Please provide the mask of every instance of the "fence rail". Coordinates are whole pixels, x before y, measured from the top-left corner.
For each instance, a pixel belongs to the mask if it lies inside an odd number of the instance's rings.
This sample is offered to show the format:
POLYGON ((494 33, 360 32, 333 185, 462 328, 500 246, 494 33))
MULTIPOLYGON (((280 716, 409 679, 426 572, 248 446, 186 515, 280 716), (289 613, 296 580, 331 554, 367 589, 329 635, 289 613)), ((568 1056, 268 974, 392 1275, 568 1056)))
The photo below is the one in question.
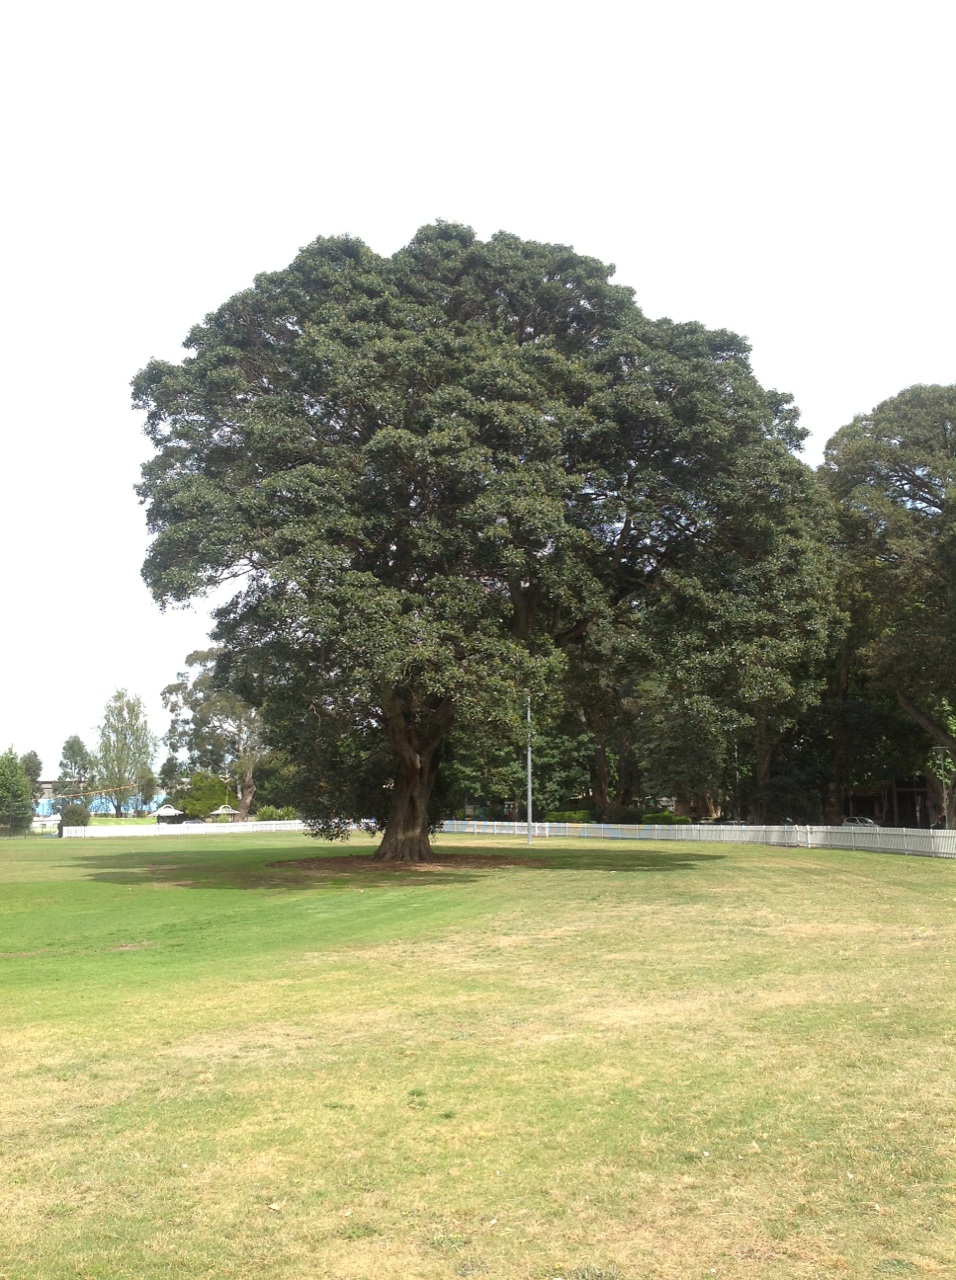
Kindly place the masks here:
POLYGON ((253 821, 239 823, 205 823, 201 822, 174 824, 160 823, 150 825, 63 827, 63 838, 101 838, 138 836, 157 837, 184 835, 223 835, 249 833, 301 832, 307 831, 306 824, 299 820, 253 821))
MULTIPOLYGON (((837 827, 818 826, 719 824, 677 824, 657 825, 532 823, 532 839, 571 837, 577 839, 617 839, 634 841, 713 842, 748 843, 793 847, 862 849, 876 852, 940 858, 956 858, 956 832, 905 828, 886 828, 850 825, 837 827)), ((63 838, 155 837, 187 835, 237 835, 248 833, 306 832, 308 827, 300 820, 252 821, 240 823, 193 823, 132 826, 64 827, 63 838)), ((448 820, 440 830, 452 834, 527 837, 528 824, 502 821, 448 820)))
MULTIPOLYGON (((570 837, 584 839, 611 839, 668 841, 753 843, 793 847, 866 849, 876 852, 956 859, 956 830, 945 831, 848 825, 836 827, 820 826, 722 824, 672 824, 650 825, 549 823, 532 823, 532 838, 570 837)), ((502 821, 455 820, 444 822, 443 832, 462 834, 527 836, 528 824, 502 821)))

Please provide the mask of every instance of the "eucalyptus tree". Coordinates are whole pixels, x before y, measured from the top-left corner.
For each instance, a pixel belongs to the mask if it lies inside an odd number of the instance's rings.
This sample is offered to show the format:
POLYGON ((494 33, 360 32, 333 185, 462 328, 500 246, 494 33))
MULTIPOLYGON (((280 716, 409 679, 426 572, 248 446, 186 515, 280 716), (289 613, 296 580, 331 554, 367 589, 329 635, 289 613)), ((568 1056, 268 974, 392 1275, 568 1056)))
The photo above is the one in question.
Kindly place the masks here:
POLYGON ((705 634, 743 624, 737 650, 767 701, 775 695, 770 663, 792 660, 801 627, 814 629, 815 594, 778 616, 779 596, 766 588, 782 572, 808 585, 810 473, 789 451, 800 439, 787 399, 762 390, 750 370, 747 343, 732 333, 644 317, 628 289, 611 283, 612 268, 562 246, 532 243, 502 232, 483 243, 466 227, 442 224, 421 229, 408 246, 385 259, 350 237, 316 240, 285 270, 261 277, 189 332, 183 363, 151 362, 133 382, 154 450, 139 487, 153 538, 143 575, 160 604, 181 603, 231 580, 237 591, 215 614, 220 677, 264 714, 269 736, 298 768, 301 807, 319 831, 341 835, 353 818, 372 817, 385 829, 378 857, 416 860, 429 855, 428 831, 445 807, 441 764, 452 730, 478 736, 514 735, 528 692, 539 699, 562 678, 572 652, 609 633, 658 632, 664 620, 692 635, 684 665, 706 663, 705 634), (789 630, 786 643, 760 647, 762 629, 789 630))
POLYGON ((204 771, 232 780, 239 803, 239 821, 247 818, 256 789, 255 772, 263 753, 260 711, 216 681, 216 650, 210 649, 190 653, 186 659, 186 669, 178 674, 178 679, 163 689, 161 695, 164 707, 170 712, 171 722, 166 735, 167 744, 173 752, 185 752, 190 769, 204 771))
POLYGON ((32 750, 23 754, 20 758, 20 763, 30 782, 31 788, 31 794, 34 802, 40 799, 42 792, 40 784, 40 779, 42 772, 42 762, 36 751, 32 750))
POLYGON ((57 795, 82 795, 85 788, 89 786, 94 770, 94 760, 92 754, 79 736, 74 734, 68 737, 63 744, 59 766, 59 774, 54 787, 57 795))
POLYGON ((52 805, 54 811, 62 813, 66 803, 73 802, 87 807, 92 801, 95 782, 95 758, 79 736, 74 734, 69 736, 62 745, 58 776, 53 785, 54 798, 52 805))

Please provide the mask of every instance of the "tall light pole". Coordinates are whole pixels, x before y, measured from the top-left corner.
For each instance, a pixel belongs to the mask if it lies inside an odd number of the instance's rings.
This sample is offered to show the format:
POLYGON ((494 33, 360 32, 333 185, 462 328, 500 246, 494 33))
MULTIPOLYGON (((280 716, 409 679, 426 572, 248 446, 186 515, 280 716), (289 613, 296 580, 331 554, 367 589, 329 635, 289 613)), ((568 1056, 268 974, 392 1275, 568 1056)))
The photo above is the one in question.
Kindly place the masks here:
POLYGON ((526 716, 527 732, 526 755, 527 790, 527 844, 532 844, 532 727, 530 691, 526 691, 526 716))

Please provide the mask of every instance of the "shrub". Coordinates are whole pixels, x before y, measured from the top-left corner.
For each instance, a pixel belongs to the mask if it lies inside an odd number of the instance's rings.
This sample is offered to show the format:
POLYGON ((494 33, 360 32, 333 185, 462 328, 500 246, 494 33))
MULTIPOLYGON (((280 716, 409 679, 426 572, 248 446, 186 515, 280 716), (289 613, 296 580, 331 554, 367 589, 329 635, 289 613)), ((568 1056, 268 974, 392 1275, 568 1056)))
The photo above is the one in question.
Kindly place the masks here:
POLYGON ((57 831, 58 836, 62 837, 63 827, 85 827, 89 825, 90 819, 90 811, 85 805, 73 803, 67 803, 60 809, 60 819, 57 831))
POLYGON ((544 822, 570 823, 589 823, 593 821, 592 815, 586 810, 575 810, 571 811, 550 811, 545 814, 544 822))
POLYGON ((643 812, 641 808, 627 807, 622 807, 618 808, 612 808, 609 812, 606 820, 608 823, 626 825, 636 825, 641 824, 644 820, 643 812))
POLYGON ((261 806, 256 812, 253 819, 261 821, 287 821, 296 819, 298 815, 295 809, 290 806, 279 807, 269 804, 261 806))

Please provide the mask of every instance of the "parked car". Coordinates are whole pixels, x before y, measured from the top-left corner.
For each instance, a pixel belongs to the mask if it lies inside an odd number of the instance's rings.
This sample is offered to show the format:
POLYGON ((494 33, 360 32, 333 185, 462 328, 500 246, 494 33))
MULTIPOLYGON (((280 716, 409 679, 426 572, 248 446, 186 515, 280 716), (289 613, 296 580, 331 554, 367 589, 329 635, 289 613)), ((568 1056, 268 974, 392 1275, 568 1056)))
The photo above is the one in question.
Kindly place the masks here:
POLYGON ((858 816, 848 816, 843 819, 843 825, 852 825, 872 827, 877 827, 879 824, 873 818, 858 816))

